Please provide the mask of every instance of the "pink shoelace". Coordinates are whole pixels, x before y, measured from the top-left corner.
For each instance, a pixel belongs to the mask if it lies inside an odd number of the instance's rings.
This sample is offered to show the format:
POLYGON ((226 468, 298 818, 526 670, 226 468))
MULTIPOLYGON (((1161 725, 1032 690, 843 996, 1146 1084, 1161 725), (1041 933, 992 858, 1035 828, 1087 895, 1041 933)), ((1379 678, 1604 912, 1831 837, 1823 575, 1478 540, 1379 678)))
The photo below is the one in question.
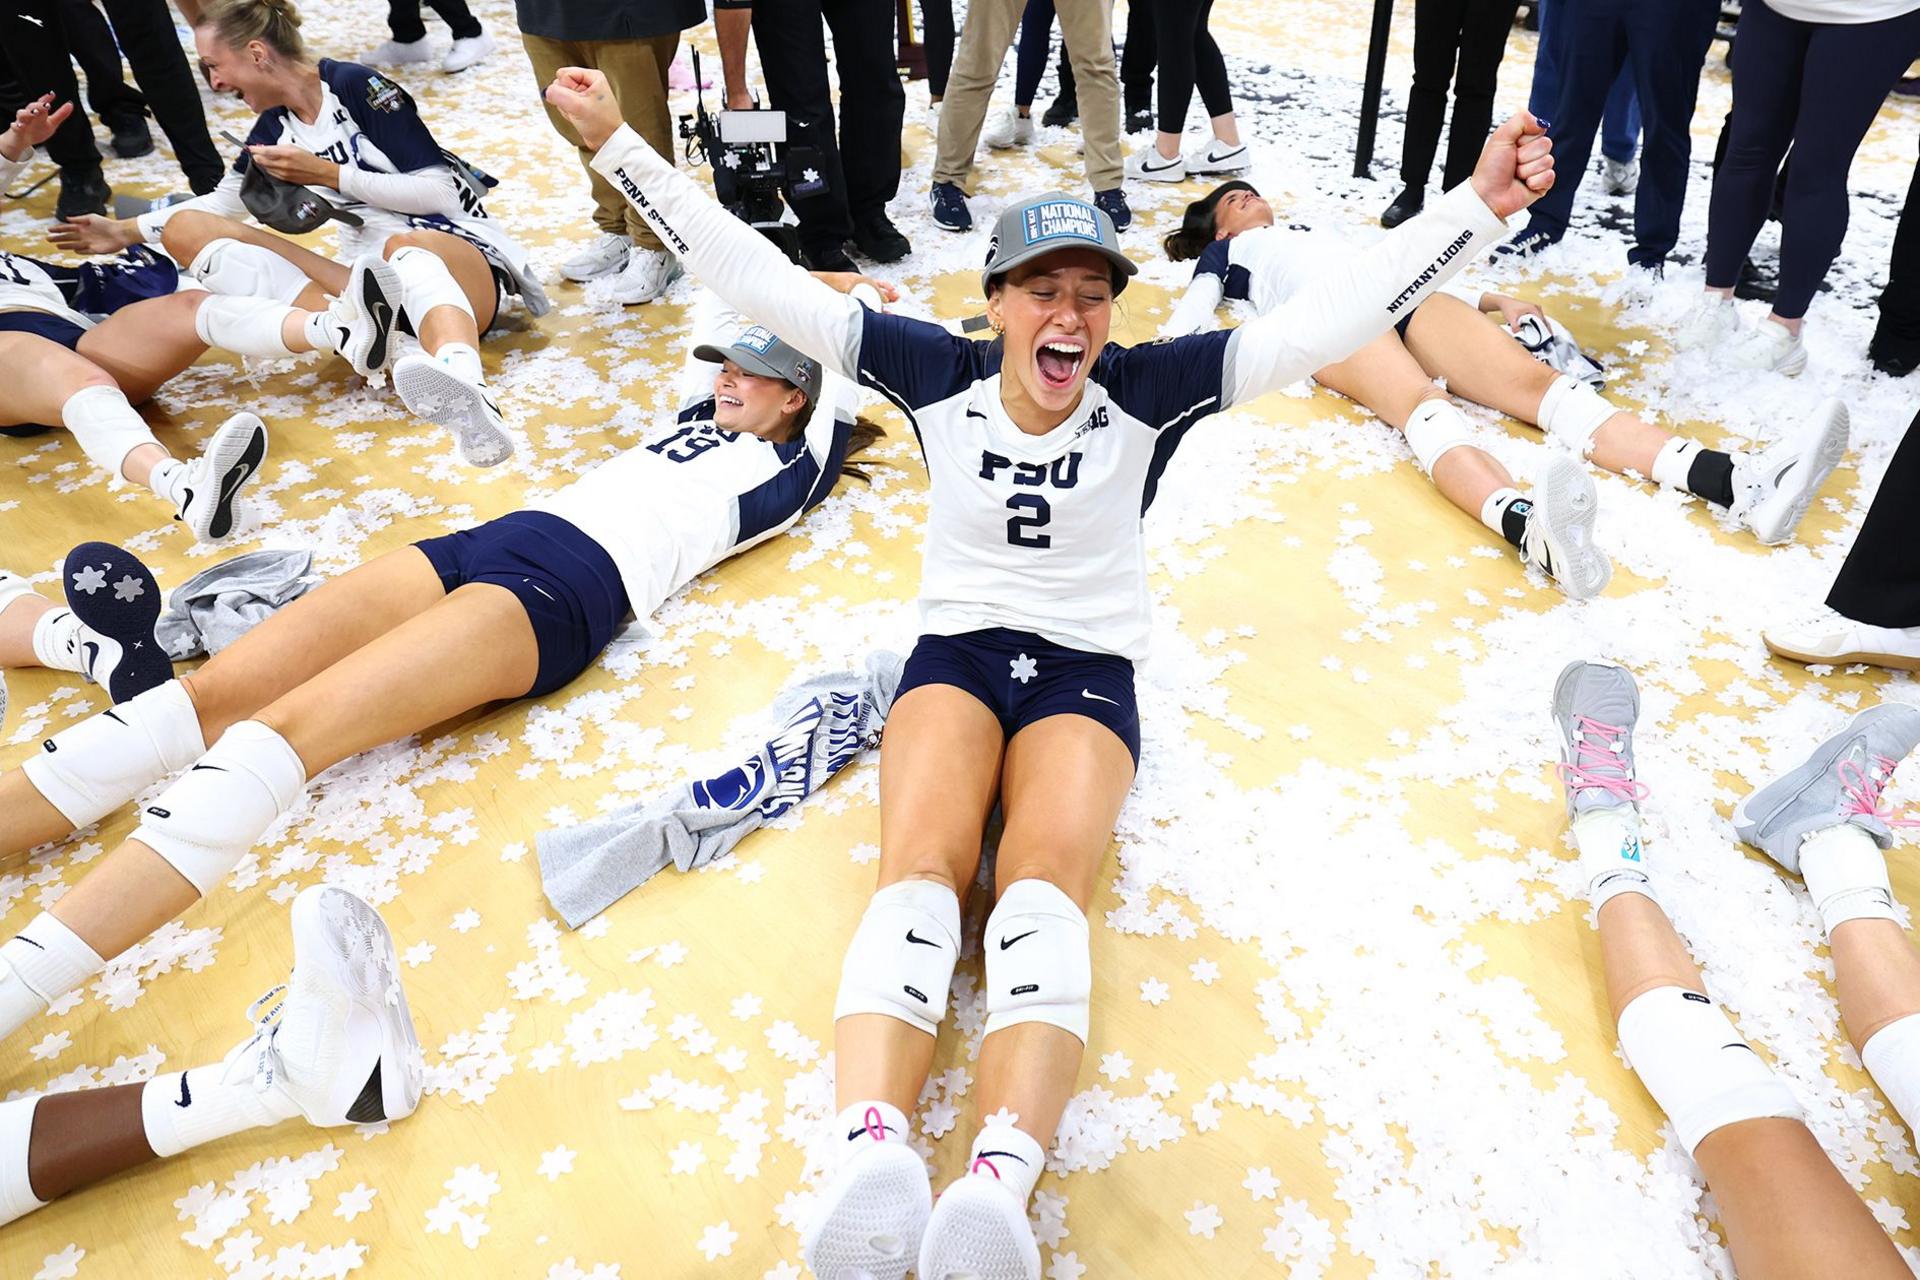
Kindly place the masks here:
POLYGON ((877 1142, 884 1142, 886 1138, 884 1120, 877 1108, 868 1107, 863 1116, 863 1122, 867 1135, 877 1142))
POLYGON ((1621 750, 1626 732, 1623 727, 1606 724, 1583 715, 1575 715, 1574 720, 1579 735, 1575 744, 1575 758, 1572 763, 1556 762, 1556 773, 1564 784, 1575 790, 1598 788, 1634 803, 1644 800, 1651 792, 1646 785, 1630 777, 1621 750))
POLYGON ((1002 1178, 998 1172, 997 1168, 987 1156, 976 1157, 969 1169, 969 1173, 978 1173, 983 1167, 998 1180, 1002 1178))
POLYGON ((1891 807, 1881 808, 1880 801, 1885 787, 1890 783, 1898 762, 1884 756, 1874 755, 1872 770, 1866 770, 1850 759, 1843 759, 1836 766, 1836 772, 1846 798, 1844 813, 1848 816, 1871 816, 1891 826, 1920 827, 1920 819, 1894 817, 1891 807))

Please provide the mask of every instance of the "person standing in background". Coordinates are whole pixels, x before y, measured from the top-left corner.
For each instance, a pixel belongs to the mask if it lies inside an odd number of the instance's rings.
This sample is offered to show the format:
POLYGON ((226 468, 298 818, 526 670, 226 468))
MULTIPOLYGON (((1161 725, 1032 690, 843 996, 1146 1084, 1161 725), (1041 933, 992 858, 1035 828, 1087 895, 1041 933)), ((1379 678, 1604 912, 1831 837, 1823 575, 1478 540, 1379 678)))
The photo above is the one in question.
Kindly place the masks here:
POLYGON ((112 150, 118 158, 129 159, 151 154, 154 144, 146 122, 146 102, 141 93, 124 82, 118 44, 104 17, 90 0, 60 0, 60 19, 70 49, 86 78, 87 106, 112 135, 112 150))
POLYGON ((1876 369, 1893 376, 1904 376, 1920 365, 1920 166, 1915 167, 1893 242, 1888 282, 1879 302, 1880 317, 1867 352, 1876 369))
MULTIPOLYGON (((421 16, 421 0, 389 0, 388 24, 392 37, 363 58, 367 64, 392 66, 432 62, 426 29, 421 16)), ((497 45, 468 7, 466 0, 426 0, 427 4, 448 24, 454 41, 442 60, 442 71, 449 73, 464 71, 495 51, 497 45)))
POLYGON ((1494 93, 1499 69, 1519 0, 1415 0, 1414 75, 1407 106, 1401 172, 1403 189, 1379 218, 1383 226, 1393 228, 1423 209, 1427 182, 1441 134, 1449 81, 1453 89, 1453 113, 1441 188, 1450 189, 1469 177, 1491 128, 1494 93))
MULTIPOLYGON (((1637 153, 1641 128, 1641 117, 1631 67, 1623 67, 1608 93, 1601 126, 1604 188, 1610 196, 1632 194, 1638 181, 1637 153)), ((1539 119, 1556 119, 1561 80, 1560 68, 1567 57, 1565 23, 1553 19, 1561 13, 1565 0, 1535 0, 1539 36, 1527 109, 1539 119)))
MULTIPOLYGON (((605 74, 625 121, 658 153, 671 160, 675 154, 673 122, 667 99, 667 74, 683 31, 705 21, 703 0, 515 0, 523 44, 541 92, 563 66, 593 67, 605 74)), ((590 164, 591 156, 570 123, 550 106, 544 108, 555 130, 578 150, 592 193, 597 239, 561 266, 568 280, 585 281, 619 273, 612 295, 625 306, 656 300, 680 273, 679 264, 635 210, 590 164)))
POLYGON ((1127 162, 1128 177, 1157 182, 1180 182, 1193 175, 1212 175, 1242 171, 1250 164, 1248 149, 1240 139, 1223 56, 1208 29, 1212 0, 1152 0, 1151 28, 1158 55, 1158 136, 1127 162), (1209 116, 1213 137, 1206 148, 1193 157, 1184 156, 1182 145, 1186 115, 1196 86, 1209 116))

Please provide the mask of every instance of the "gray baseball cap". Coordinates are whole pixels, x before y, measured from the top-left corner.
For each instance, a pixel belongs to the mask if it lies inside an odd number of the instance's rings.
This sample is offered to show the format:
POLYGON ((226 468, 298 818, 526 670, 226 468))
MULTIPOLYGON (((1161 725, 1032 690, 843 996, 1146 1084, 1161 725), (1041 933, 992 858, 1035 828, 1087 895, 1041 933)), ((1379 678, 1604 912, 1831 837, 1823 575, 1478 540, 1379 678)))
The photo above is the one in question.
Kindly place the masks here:
POLYGON ((762 326, 754 325, 742 330, 731 345, 723 347, 707 344, 696 347, 692 354, 699 360, 714 363, 730 361, 747 373, 784 379, 802 391, 810 404, 815 402, 821 381, 821 366, 817 361, 802 354, 762 326))
POLYGON ((990 288, 992 280, 1021 264, 1062 249, 1086 249, 1103 255, 1114 268, 1114 289, 1116 296, 1138 269, 1121 249, 1111 218, 1091 202, 1060 192, 1052 192, 1015 203, 1001 212, 991 241, 982 275, 983 292, 990 288))

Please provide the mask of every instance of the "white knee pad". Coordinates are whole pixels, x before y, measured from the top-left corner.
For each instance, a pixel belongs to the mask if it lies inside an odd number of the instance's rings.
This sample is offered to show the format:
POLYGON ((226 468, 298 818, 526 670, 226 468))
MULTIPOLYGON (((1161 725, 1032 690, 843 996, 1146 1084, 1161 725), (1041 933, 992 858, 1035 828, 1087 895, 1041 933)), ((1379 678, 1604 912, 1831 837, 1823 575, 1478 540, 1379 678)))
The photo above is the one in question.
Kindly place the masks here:
POLYGON ((197 714, 184 686, 174 679, 44 739, 41 753, 24 761, 21 768, 36 791, 77 828, 94 823, 159 780, 190 765, 206 751, 197 714))
POLYGON ((1008 885, 988 919, 983 940, 988 1018, 984 1028, 988 1034, 1024 1022, 1045 1022, 1068 1031, 1085 1043, 1088 1035, 1091 986, 1090 929, 1084 913, 1062 890, 1044 880, 1022 879, 1008 885))
POLYGON ((149 428, 117 386, 95 385, 82 388, 63 403, 61 410, 62 424, 67 428, 90 461, 112 475, 120 475, 127 454, 144 445, 158 443, 149 428))
POLYGON ((196 335, 211 347, 247 356, 265 358, 285 358, 295 354, 284 342, 282 332, 284 321, 293 310, 288 304, 267 298, 207 293, 195 314, 196 335))
POLYGON ((1861 1049, 1861 1057, 1868 1071, 1912 1133, 1920 1133, 1920 1015, 1910 1015, 1894 1021, 1873 1034, 1861 1049))
POLYGON ((1431 478, 1438 460, 1453 448, 1473 445, 1471 424, 1457 406, 1443 399, 1429 399, 1421 402, 1409 415, 1403 433, 1422 471, 1431 478))
POLYGON ((1609 402, 1590 386, 1563 373, 1553 381, 1544 395, 1537 415, 1539 427, 1551 438, 1560 442, 1584 459, 1591 452, 1594 436, 1603 424, 1622 410, 1609 402))
POLYGON ((1803 1113, 1792 1092, 1754 1052, 1728 1018, 1709 997, 1677 987, 1659 987, 1639 995, 1620 1014, 1617 1031, 1622 1050, 1649 1093, 1667 1115, 1689 1157, 1702 1140, 1717 1129, 1743 1120, 1772 1117, 1803 1119, 1803 1113))
POLYGON ((403 309, 417 332, 430 311, 441 306, 451 306, 475 320, 475 314, 471 304, 443 260, 426 248, 410 245, 397 251, 387 260, 401 280, 403 309))
POLYGON ((267 248, 231 239, 223 238, 207 242, 188 267, 186 273, 213 293, 269 299, 289 304, 297 298, 311 281, 300 269, 287 259, 267 248))
POLYGON ((960 911, 956 894, 944 885, 924 880, 904 880, 875 892, 847 949, 834 1014, 835 1020, 852 1014, 873 1013, 895 1017, 935 1036, 946 1013, 951 979, 959 951, 960 911))
POLYGON ((156 851, 205 897, 237 863, 268 828, 298 800, 306 781, 304 766, 288 742, 270 727, 257 721, 243 721, 229 728, 219 741, 143 811, 142 823, 130 836, 156 851))

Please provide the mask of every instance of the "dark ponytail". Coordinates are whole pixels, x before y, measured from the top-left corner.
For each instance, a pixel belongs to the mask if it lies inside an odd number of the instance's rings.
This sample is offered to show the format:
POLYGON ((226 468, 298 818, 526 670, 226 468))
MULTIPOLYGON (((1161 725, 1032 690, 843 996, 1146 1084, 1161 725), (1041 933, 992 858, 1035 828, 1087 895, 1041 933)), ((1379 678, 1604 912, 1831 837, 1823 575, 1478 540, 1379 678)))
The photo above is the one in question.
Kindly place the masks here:
POLYGON ((850 431, 846 456, 843 460, 840 473, 841 477, 851 476, 871 485, 870 467, 874 464, 871 460, 862 461, 861 456, 867 449, 886 437, 884 429, 866 417, 862 416, 855 419, 850 431))
POLYGON ((1242 190, 1258 194, 1257 189, 1244 180, 1235 179, 1221 185, 1202 199, 1187 205, 1180 228, 1163 237, 1163 249, 1174 262, 1197 259, 1216 238, 1215 211, 1220 200, 1233 191, 1242 190))

